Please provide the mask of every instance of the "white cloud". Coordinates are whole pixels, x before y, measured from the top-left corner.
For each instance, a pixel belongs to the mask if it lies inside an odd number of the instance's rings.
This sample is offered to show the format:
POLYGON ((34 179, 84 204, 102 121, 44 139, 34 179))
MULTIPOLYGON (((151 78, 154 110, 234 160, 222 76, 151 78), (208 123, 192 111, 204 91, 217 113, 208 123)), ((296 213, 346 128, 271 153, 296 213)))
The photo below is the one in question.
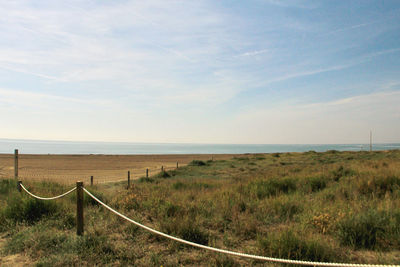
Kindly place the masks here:
POLYGON ((287 139, 292 143, 354 143, 367 142, 369 131, 372 130, 375 134, 377 142, 397 142, 400 135, 400 95, 400 91, 391 91, 358 96, 336 100, 336 101, 294 106, 283 106, 272 109, 261 109, 249 111, 240 115, 232 121, 229 127, 229 131, 238 133, 236 137, 246 143, 246 137, 253 143, 288 143, 287 139))

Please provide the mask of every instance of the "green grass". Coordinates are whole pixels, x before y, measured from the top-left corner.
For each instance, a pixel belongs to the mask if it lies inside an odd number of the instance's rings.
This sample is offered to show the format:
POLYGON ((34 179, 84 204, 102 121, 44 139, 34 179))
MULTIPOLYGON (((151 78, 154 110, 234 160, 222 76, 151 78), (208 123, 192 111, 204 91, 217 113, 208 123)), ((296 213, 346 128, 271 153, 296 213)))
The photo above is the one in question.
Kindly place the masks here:
MULTIPOLYGON (((302 260, 333 261, 338 262, 396 264, 400 259, 400 151, 374 152, 346 152, 332 151, 321 153, 311 151, 304 153, 287 153, 244 155, 231 160, 197 161, 173 171, 164 172, 134 181, 130 190, 121 184, 101 185, 88 189, 103 201, 129 217, 153 228, 198 243, 253 254, 302 260)), ((263 266, 263 262, 222 255, 182 245, 150 233, 117 217, 85 196, 85 234, 81 237, 76 236, 75 221, 75 192, 65 198, 56 201, 44 202, 33 200, 24 193, 17 192, 15 180, 1 180, 0 185, 0 230, 7 239, 1 255, 22 253, 28 256, 32 265, 45 266, 88 265, 181 266, 263 266)), ((50 196, 64 192, 70 188, 52 183, 29 183, 28 188, 39 195, 50 196)))

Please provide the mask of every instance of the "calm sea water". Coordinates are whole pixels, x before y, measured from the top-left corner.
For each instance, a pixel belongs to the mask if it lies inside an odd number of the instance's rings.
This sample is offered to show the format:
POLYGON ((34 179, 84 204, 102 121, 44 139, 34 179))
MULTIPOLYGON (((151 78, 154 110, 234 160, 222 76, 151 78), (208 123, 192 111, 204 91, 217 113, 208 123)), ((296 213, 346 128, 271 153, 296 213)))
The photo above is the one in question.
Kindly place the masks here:
MULTIPOLYGON (((136 143, 114 142, 87 142, 53 141, 20 140, 0 139, 0 153, 13 153, 14 149, 19 149, 19 153, 32 154, 228 154, 251 153, 295 152, 303 152, 313 150, 319 152, 330 150, 351 151, 369 150, 369 144, 286 144, 282 145, 276 144, 253 144, 249 145, 241 144, 190 144, 168 143, 136 143)), ((391 144, 373 144, 373 150, 387 150, 400 149, 400 143, 395 143, 391 144)))

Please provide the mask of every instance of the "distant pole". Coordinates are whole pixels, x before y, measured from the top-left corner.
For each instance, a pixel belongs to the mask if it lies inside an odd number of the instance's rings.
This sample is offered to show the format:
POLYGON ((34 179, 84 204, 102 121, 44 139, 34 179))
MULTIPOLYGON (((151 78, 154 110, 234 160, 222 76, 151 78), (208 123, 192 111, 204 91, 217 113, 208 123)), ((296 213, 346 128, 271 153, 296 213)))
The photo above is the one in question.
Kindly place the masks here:
POLYGON ((92 187, 93 185, 93 178, 95 177, 91 176, 90 180, 91 184, 92 187))
POLYGON ((77 195, 77 235, 83 235, 84 229, 83 209, 83 182, 79 181, 77 183, 76 181, 77 192, 76 197, 77 195))
POLYGON ((128 178, 127 176, 128 180, 128 185, 127 187, 129 190, 130 186, 130 171, 128 171, 128 178))
POLYGON ((146 178, 148 178, 149 170, 150 169, 146 168, 146 178))
POLYGON ((164 172, 164 169, 162 165, 161 168, 161 172, 164 172))
POLYGON ((14 176, 17 181, 18 179, 18 149, 15 149, 14 154, 14 176))
POLYGON ((372 131, 370 131, 370 152, 372 152, 372 131))

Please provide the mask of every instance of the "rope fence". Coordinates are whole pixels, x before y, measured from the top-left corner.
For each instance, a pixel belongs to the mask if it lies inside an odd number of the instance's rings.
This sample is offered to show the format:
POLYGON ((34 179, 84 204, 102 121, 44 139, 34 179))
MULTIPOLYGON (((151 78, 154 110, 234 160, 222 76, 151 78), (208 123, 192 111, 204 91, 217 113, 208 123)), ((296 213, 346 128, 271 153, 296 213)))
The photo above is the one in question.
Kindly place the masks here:
POLYGON ((68 191, 60 195, 52 197, 41 197, 34 194, 28 191, 20 181, 19 180, 18 184, 26 193, 33 197, 37 199, 44 200, 53 200, 64 197, 65 196, 71 193, 75 190, 76 190, 76 187, 75 187, 68 191))
POLYGON ((18 188, 20 192, 22 188, 28 195, 41 200, 54 200, 65 196, 71 193, 75 190, 77 190, 77 235, 83 235, 83 192, 107 209, 118 216, 139 227, 145 230, 171 240, 195 247, 224 254, 256 260, 278 263, 287 264, 305 265, 310 266, 351 267, 400 267, 400 265, 391 265, 369 264, 334 263, 330 262, 320 262, 296 260, 277 258, 256 255, 232 251, 199 244, 183 239, 169 235, 144 225, 126 216, 112 208, 100 200, 86 189, 83 186, 83 182, 77 182, 77 186, 62 194, 54 197, 40 197, 28 191, 22 183, 21 181, 18 181, 18 188))
MULTIPOLYGON (((19 159, 21 154, 19 154, 19 149, 14 149, 14 155, 6 155, 1 158, 14 159, 14 179, 18 181, 22 178, 31 178, 37 180, 48 180, 57 179, 61 181, 68 180, 71 176, 85 182, 90 182, 91 185, 96 184, 103 184, 115 182, 119 182, 126 181, 126 179, 118 179, 119 173, 116 174, 116 170, 113 170, 112 177, 117 179, 107 179, 111 177, 110 176, 102 174, 95 179, 93 178, 97 175, 96 173, 85 175, 77 172, 66 175, 61 173, 57 173, 57 170, 53 169, 40 168, 40 173, 30 172, 28 173, 26 168, 19 167, 19 159)), ((167 162, 166 165, 161 165, 149 167, 144 169, 134 168, 130 171, 133 178, 137 179, 141 177, 148 177, 156 174, 161 172, 162 173, 167 171, 174 170, 179 168, 179 162, 177 161, 175 167, 175 163, 171 162, 167 162)))

